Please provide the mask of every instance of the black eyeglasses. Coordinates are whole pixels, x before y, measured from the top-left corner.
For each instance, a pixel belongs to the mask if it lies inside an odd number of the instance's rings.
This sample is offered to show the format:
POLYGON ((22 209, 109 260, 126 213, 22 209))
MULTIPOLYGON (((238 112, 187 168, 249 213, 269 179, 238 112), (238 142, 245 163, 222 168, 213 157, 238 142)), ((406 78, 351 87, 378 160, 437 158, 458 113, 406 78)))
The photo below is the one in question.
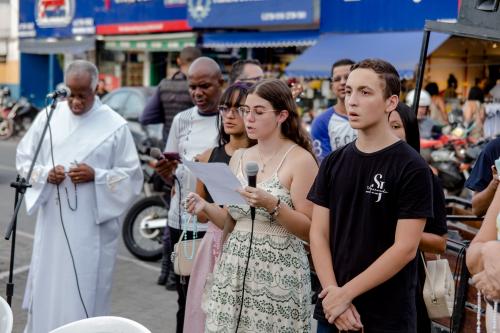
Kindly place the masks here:
POLYGON ((239 106, 235 106, 231 107, 224 105, 219 105, 218 108, 219 113, 223 116, 225 116, 229 115, 229 113, 233 112, 234 115, 240 115, 241 117, 241 114, 239 110, 239 106))

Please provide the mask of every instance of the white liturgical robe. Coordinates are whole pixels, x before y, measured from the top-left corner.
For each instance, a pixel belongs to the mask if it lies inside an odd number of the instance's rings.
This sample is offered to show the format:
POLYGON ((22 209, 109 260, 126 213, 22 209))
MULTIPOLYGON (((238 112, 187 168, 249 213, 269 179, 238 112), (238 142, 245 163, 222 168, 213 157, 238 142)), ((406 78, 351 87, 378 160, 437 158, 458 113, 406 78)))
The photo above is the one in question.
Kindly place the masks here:
MULTIPOLYGON (((24 298, 23 307, 28 310, 28 322, 25 333, 45 333, 67 323, 85 318, 85 313, 78 291, 77 278, 83 301, 89 316, 107 315, 109 311, 112 276, 120 231, 119 217, 124 214, 141 190, 143 176, 134 143, 126 122, 123 118, 96 98, 91 110, 80 116, 73 115, 66 101, 59 103, 51 119, 52 143, 55 165, 62 165, 67 172, 74 162, 85 163, 94 169, 95 179, 91 182, 74 185, 68 176, 59 186, 61 208, 57 199, 57 186, 47 182, 48 173, 52 168, 50 136, 47 132, 30 181, 32 188, 28 189, 25 197, 28 214, 37 213, 32 259, 24 298), (73 255, 76 275, 65 235, 64 228, 73 255), (62 222, 58 208, 62 209, 62 222)), ((42 111, 17 147, 16 167, 21 176, 26 176, 47 119, 46 112, 42 111)))

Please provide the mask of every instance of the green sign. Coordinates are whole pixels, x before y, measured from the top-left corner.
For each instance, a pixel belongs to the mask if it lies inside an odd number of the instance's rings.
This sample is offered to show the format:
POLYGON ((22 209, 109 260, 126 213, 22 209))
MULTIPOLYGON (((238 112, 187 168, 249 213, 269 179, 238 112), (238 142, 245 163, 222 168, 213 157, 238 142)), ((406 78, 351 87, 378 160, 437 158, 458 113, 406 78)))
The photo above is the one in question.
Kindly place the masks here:
POLYGON ((194 37, 193 38, 173 39, 163 39, 141 40, 127 40, 105 41, 105 48, 109 50, 136 51, 148 51, 152 52, 179 51, 188 46, 196 46, 196 41, 194 37))

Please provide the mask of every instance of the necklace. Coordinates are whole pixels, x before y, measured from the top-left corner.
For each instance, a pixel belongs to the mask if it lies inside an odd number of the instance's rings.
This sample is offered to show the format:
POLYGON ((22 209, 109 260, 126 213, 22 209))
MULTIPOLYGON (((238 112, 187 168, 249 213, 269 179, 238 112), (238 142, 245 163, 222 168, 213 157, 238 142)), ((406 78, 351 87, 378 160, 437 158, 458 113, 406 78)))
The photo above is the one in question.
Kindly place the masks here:
POLYGON ((259 159, 262 165, 262 167, 259 171, 263 173, 265 172, 266 165, 273 160, 276 155, 276 154, 279 150, 279 149, 275 152, 272 155, 268 160, 264 162, 264 161, 261 155, 260 151, 257 146, 257 150, 259 158, 259 159))

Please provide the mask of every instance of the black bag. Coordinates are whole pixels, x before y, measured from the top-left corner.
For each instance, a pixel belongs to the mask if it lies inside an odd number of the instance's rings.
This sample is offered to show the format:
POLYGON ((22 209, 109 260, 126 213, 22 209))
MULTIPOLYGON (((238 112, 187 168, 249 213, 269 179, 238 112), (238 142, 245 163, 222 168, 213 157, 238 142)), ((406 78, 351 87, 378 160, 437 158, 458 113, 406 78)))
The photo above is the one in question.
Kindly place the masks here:
POLYGON ((164 138, 167 138, 173 119, 177 113, 193 107, 193 103, 189 91, 188 82, 184 74, 178 72, 170 79, 163 79, 158 86, 160 98, 162 104, 164 115, 164 138))

